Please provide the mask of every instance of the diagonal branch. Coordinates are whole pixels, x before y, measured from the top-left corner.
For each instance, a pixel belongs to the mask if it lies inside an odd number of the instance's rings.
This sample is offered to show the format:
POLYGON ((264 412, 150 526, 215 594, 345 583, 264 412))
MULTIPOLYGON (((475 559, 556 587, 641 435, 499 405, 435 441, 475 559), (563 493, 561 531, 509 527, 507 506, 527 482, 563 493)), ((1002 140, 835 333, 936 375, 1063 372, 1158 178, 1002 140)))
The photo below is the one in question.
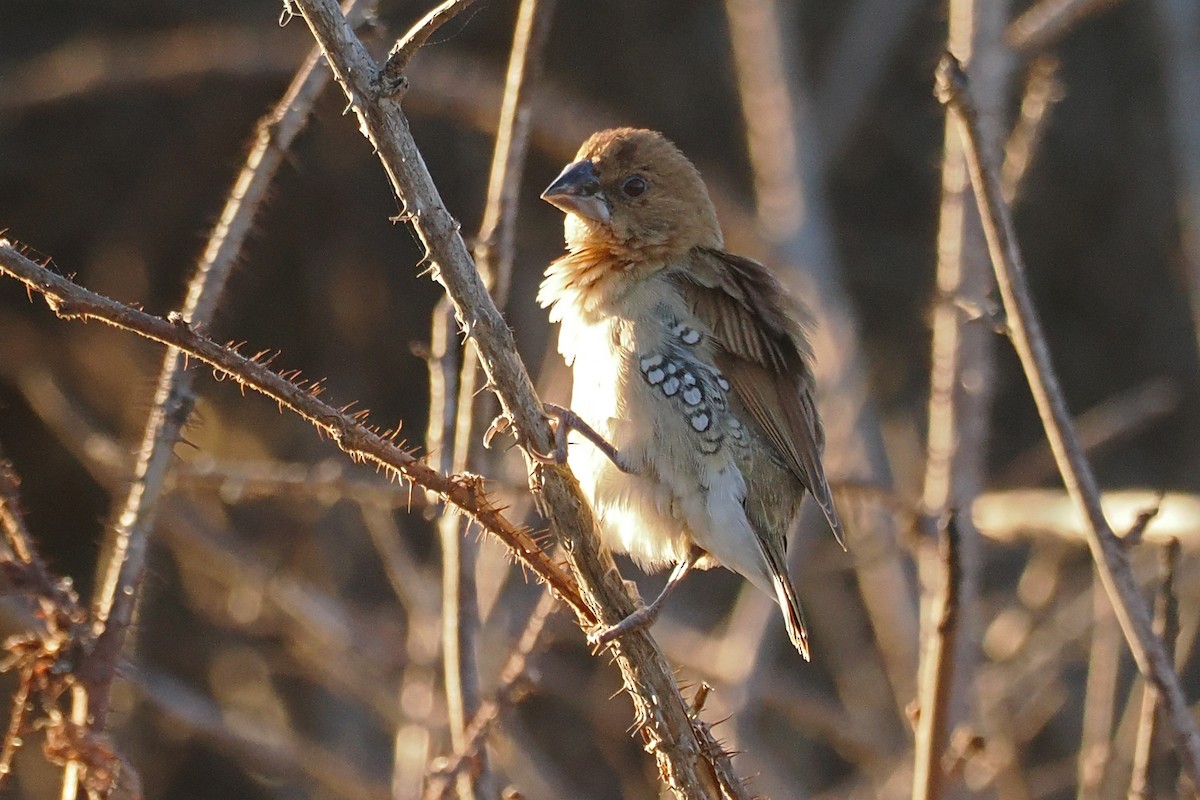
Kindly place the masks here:
MULTIPOLYGON (((522 0, 518 12, 488 186, 484 215, 475 249, 476 266, 499 306, 505 305, 514 258, 516 218, 520 189, 529 143, 531 90, 538 76, 554 9, 554 0, 522 0)), ((475 578, 477 543, 463 536, 460 519, 444 515, 438 524, 443 556, 443 654, 447 702, 453 747, 461 751, 466 745, 468 721, 481 710, 476 647, 480 625, 475 578)), ((436 434, 443 460, 452 449, 449 471, 477 470, 482 460, 482 422, 495 414, 495 400, 478 396, 481 371, 474 350, 448 348, 455 315, 447 297, 436 307, 431 345, 439 357, 432 362, 430 430, 436 434), (457 399, 446 389, 457 384, 457 399)), ((485 751, 480 753, 477 770, 459 777, 460 797, 495 796, 485 751)))
POLYGON ((437 30, 474 4, 477 0, 446 0, 430 11, 409 29, 390 51, 380 76, 382 85, 388 94, 402 93, 407 87, 405 74, 409 61, 437 30))
MULTIPOLYGON (((328 59, 366 135, 373 146, 404 209, 404 219, 411 221, 432 265, 432 274, 446 289, 506 413, 512 419, 522 445, 547 453, 551 445, 551 430, 510 331, 474 267, 456 222, 445 207, 415 142, 397 98, 381 96, 379 70, 331 0, 295 0, 328 59)), ((636 632, 611 646, 635 708, 636 717, 648 750, 655 754, 663 780, 681 797, 716 798, 721 796, 714 764, 705 751, 718 745, 693 724, 669 665, 655 642, 646 632, 636 632)), ((609 553, 600 547, 594 516, 568 467, 542 466, 529 459, 532 488, 577 577, 584 600, 603 624, 612 625, 636 610, 609 553)))
MULTIPOLYGON (((184 356, 174 349, 166 350, 152 408, 145 429, 132 484, 108 537, 93 605, 93 635, 97 638, 80 677, 88 695, 89 725, 96 730, 105 729, 111 688, 118 660, 138 600, 159 499, 174 461, 174 450, 194 406, 192 375, 184 369, 184 356)), ((181 319, 201 329, 211 323, 230 274, 287 150, 304 125, 315 101, 329 80, 329 71, 320 65, 320 52, 315 47, 277 105, 258 125, 255 140, 189 284, 181 319)), ((373 0, 349 0, 348 6, 356 21, 365 18, 366 8, 375 6, 373 0)))
POLYGON ((1140 671, 1159 692, 1174 737, 1179 758, 1193 783, 1200 786, 1200 734, 1166 648, 1153 630, 1151 619, 1125 552, 1103 513, 1098 485, 1076 433, 1053 367, 1025 276, 1025 269, 1010 213, 1004 201, 994 165, 984 160, 979 147, 978 121, 960 65, 948 54, 938 67, 938 97, 958 121, 965 146, 972 183, 981 212, 993 264, 1009 322, 1011 338, 1020 359, 1067 490, 1086 519, 1089 549, 1140 671))
POLYGON ((372 463, 392 474, 445 498, 509 547, 517 558, 553 589, 583 621, 596 619, 582 600, 574 581, 539 547, 530 531, 511 523, 485 493, 478 476, 447 476, 433 469, 394 442, 398 430, 381 433, 367 428, 360 418, 346 413, 318 399, 319 382, 305 387, 292 382, 271 370, 264 358, 266 351, 251 359, 198 334, 180 319, 165 320, 129 307, 89 291, 21 255, 6 240, 0 239, 0 273, 10 275, 44 296, 52 309, 63 319, 95 319, 178 349, 187 357, 204 362, 221 374, 276 401, 281 406, 303 417, 354 459, 372 463))

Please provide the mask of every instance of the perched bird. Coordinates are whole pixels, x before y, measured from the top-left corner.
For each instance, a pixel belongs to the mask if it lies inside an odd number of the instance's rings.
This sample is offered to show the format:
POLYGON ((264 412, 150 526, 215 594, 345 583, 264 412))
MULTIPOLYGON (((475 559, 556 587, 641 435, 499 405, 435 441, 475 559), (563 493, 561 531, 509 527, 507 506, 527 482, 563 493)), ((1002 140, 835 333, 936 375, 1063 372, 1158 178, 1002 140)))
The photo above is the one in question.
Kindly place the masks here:
POLYGON ((714 208, 699 172, 677 147, 656 131, 622 128, 595 133, 541 197, 565 212, 566 253, 548 268, 537 299, 560 329, 559 350, 574 371, 571 410, 553 407, 560 431, 579 430, 598 447, 575 446, 564 454, 596 510, 604 543, 650 569, 677 565, 660 598, 599 638, 603 642, 653 621, 666 596, 692 567, 707 568, 719 564, 733 570, 778 599, 790 639, 805 658, 809 657, 806 627, 785 560, 786 535, 806 490, 814 496, 840 541, 841 528, 821 462, 823 432, 813 399, 812 354, 804 329, 810 318, 761 263, 726 252, 714 208))

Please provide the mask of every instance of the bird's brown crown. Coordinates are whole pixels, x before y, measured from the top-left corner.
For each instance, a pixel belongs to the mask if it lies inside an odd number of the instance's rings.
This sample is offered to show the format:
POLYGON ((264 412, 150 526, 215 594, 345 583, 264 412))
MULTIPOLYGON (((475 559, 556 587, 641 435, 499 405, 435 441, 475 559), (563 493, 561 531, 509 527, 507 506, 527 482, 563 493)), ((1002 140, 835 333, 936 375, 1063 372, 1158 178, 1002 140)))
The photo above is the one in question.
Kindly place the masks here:
POLYGON ((583 168, 590 162, 593 194, 589 206, 556 202, 549 188, 545 198, 568 211, 567 238, 571 249, 607 249, 615 255, 629 254, 667 259, 682 255, 695 246, 719 247, 723 241, 713 205, 698 170, 679 148, 657 131, 620 127, 595 133, 582 146, 572 167, 583 168))

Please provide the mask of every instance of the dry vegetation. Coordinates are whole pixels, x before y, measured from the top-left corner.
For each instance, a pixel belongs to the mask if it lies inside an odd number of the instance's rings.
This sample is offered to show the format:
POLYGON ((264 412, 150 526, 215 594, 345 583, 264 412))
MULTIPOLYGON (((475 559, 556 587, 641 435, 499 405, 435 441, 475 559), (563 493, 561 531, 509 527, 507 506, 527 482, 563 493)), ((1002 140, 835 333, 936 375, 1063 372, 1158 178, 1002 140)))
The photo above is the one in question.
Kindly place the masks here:
POLYGON ((350 0, 288 3, 99 3, 72 12, 29 4, 5 12, 0 51, 0 609, 8 716, 0 763, 2 797, 341 798, 879 798, 989 796, 1007 800, 1194 797, 1200 769, 1193 645, 1200 626, 1197 370, 1200 307, 1200 13, 1188 0, 1038 0, 661 3, 448 0, 440 5, 350 0), (732 248, 764 259, 813 308, 828 469, 848 528, 849 554, 840 552, 816 514, 802 513, 789 554, 813 632, 814 663, 804 664, 785 638, 771 599, 723 570, 689 576, 656 627, 593 652, 584 634, 633 610, 628 578, 648 597, 661 583, 600 549, 570 471, 522 458, 522 448, 550 449, 539 399, 566 401, 568 380, 533 294, 543 266, 559 251, 560 215, 533 198, 590 131, 617 123, 659 128, 695 157, 710 183, 732 248), (502 408, 522 445, 482 449, 483 430, 502 408))

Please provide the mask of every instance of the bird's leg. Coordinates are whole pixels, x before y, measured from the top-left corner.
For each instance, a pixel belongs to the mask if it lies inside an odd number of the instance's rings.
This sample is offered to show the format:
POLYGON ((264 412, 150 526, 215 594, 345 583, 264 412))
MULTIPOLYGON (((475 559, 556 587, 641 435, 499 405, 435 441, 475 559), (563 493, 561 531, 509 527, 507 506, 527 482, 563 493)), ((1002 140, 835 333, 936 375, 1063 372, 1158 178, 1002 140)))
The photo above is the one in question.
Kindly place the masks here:
MULTIPOLYGON (((550 454, 542 454, 531 448, 526 448, 530 457, 539 462, 550 464, 565 464, 568 456, 567 436, 572 429, 581 434, 608 458, 618 469, 628 474, 635 474, 636 470, 621 454, 619 450, 594 429, 575 412, 567 408, 551 403, 544 404, 547 415, 554 424, 555 449, 550 454)), ((502 414, 494 420, 484 435, 485 447, 489 446, 493 437, 511 426, 513 420, 506 414, 502 414)))
MULTIPOLYGON (((552 455, 553 463, 565 463, 567 459, 567 435, 572 429, 582 435, 607 457, 618 469, 628 474, 635 474, 636 470, 621 454, 617 448, 596 431, 576 413, 570 409, 547 402, 544 407, 551 419, 556 421, 555 432, 555 450, 552 455)), ((538 458, 542 455, 534 453, 534 457, 538 458)))
POLYGON ((677 563, 666 584, 657 597, 649 605, 645 605, 609 628, 590 634, 587 639, 591 645, 604 645, 631 632, 648 628, 657 620, 668 598, 692 569, 701 556, 701 552, 694 549, 686 559, 677 563))

